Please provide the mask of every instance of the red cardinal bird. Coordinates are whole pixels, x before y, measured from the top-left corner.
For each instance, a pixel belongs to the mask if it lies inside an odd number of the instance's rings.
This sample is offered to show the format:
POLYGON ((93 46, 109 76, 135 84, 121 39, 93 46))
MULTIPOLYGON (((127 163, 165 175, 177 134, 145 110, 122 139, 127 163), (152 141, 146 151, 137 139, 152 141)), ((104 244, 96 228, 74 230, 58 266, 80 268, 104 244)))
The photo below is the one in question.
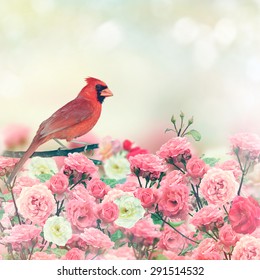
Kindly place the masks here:
POLYGON ((58 110, 46 120, 42 122, 31 144, 10 175, 7 182, 9 184, 11 183, 24 164, 26 162, 39 146, 51 139, 65 139, 68 141, 87 133, 92 129, 99 119, 101 113, 102 103, 106 97, 109 97, 113 95, 105 83, 95 78, 90 77, 86 79, 87 85, 82 89, 76 98, 68 103, 58 110))

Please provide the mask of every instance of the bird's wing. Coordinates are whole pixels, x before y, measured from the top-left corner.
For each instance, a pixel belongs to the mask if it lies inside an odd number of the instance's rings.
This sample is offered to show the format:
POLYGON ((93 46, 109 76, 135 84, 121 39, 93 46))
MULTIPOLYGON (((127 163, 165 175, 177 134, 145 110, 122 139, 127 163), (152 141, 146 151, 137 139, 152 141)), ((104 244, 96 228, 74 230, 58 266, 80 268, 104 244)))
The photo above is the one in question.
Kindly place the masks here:
POLYGON ((63 130, 90 118, 93 115, 94 109, 93 103, 86 99, 82 98, 76 98, 65 105, 54 113, 51 117, 46 120, 41 124, 37 133, 40 137, 44 137, 53 133, 63 130))

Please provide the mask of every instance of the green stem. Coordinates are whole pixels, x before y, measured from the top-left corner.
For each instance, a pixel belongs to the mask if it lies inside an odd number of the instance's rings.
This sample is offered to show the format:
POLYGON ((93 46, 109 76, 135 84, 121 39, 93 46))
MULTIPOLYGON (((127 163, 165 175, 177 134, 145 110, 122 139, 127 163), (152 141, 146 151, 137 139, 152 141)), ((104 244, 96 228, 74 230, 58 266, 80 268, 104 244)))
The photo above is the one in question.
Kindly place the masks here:
POLYGON ((88 178, 88 174, 86 178, 85 177, 80 179, 81 180, 79 180, 74 184, 70 187, 70 191, 71 190, 77 185, 88 178))
POLYGON ((137 175, 138 181, 141 188, 142 188, 142 185, 139 175, 137 175))
POLYGON ((145 179, 146 181, 145 188, 147 188, 149 182, 149 178, 147 176, 145 179))
POLYGON ((22 224, 21 219, 19 214, 18 209, 15 198, 13 193, 13 189, 11 186, 10 190, 14 205, 15 209, 15 212, 18 219, 19 224, 21 225, 22 224))
MULTIPOLYGON (((199 209, 203 208, 202 207, 202 204, 197 191, 195 189, 193 184, 191 183, 192 188, 194 195, 195 196, 198 208, 199 209)), ((197 189, 198 191, 198 188, 197 189)))
POLYGON ((189 123, 184 130, 181 135, 181 137, 184 137, 185 135, 185 133, 189 127, 190 127, 191 123, 189 123))
POLYGON ((171 164, 177 169, 183 173, 184 175, 185 173, 185 171, 179 167, 174 163, 172 162, 171 164))
POLYGON ((208 232, 208 231, 205 230, 203 231, 213 239, 216 241, 218 241, 218 239, 213 235, 208 232))
POLYGON ((195 243, 198 244, 200 243, 188 237, 182 233, 174 227, 161 216, 157 213, 156 213, 159 218, 166 224, 168 225, 175 231, 183 237, 190 241, 195 243))

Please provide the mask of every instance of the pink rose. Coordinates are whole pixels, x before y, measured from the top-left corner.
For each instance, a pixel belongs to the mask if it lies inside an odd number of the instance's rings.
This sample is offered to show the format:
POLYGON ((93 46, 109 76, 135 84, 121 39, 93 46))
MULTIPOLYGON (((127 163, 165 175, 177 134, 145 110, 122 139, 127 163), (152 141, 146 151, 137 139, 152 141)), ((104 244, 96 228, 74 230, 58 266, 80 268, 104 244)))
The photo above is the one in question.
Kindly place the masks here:
POLYGON ((244 235, 246 236, 241 237, 239 241, 237 242, 232 254, 232 260, 260 260, 260 239, 249 235, 244 235))
POLYGON ((84 233, 81 233, 80 236, 87 244, 92 246, 95 248, 104 249, 108 249, 114 246, 114 242, 111 241, 109 237, 99 230, 95 228, 85 228, 84 231, 84 233))
POLYGON ((54 254, 47 254, 46 252, 42 252, 38 251, 40 252, 36 252, 32 255, 31 260, 57 260, 57 256, 54 254))
POLYGON ((9 158, 1 156, 0 157, 0 176, 4 176, 9 174, 13 169, 15 165, 19 160, 20 159, 13 158, 9 158))
POLYGON ((139 176, 146 178, 148 178, 152 180, 157 179, 160 177, 161 173, 166 172, 168 168, 167 167, 164 163, 162 159, 161 160, 158 156, 151 154, 139 154, 137 155, 129 158, 130 166, 132 172, 139 176))
POLYGON ((183 157, 183 159, 187 159, 191 157, 191 152, 190 154, 191 146, 186 137, 176 137, 169 140, 164 144, 162 145, 160 149, 157 153, 158 156, 168 161, 169 159, 174 161, 175 162, 179 162, 183 157))
POLYGON ((226 171, 232 171, 233 174, 236 180, 238 180, 242 174, 241 169, 240 171, 240 167, 237 161, 232 159, 230 160, 228 160, 223 163, 219 163, 214 166, 217 168, 219 168, 226 171))
POLYGON ((253 232, 256 229, 260 222, 260 207, 257 201, 252 198, 253 197, 246 198, 239 196, 237 196, 233 201, 231 208, 229 212, 229 217, 230 223, 234 231, 238 233, 249 234, 253 232))
POLYGON ((158 201, 159 210, 163 212, 163 214, 171 218, 183 218, 186 216, 188 209, 189 189, 186 185, 182 184, 173 184, 171 185, 166 185, 160 189, 161 193, 161 196, 159 202, 158 201))
POLYGON ((239 237, 237 233, 233 231, 233 230, 231 226, 232 225, 226 224, 224 226, 220 228, 219 233, 219 238, 222 244, 227 247, 234 246, 239 239, 239 237))
POLYGON ((74 227, 80 231, 83 231, 86 227, 90 227, 96 224, 96 218, 94 208, 94 204, 92 203, 88 203, 73 199, 74 200, 69 200, 66 206, 66 212, 68 220, 69 220, 74 227))
MULTIPOLYGON (((172 251, 175 252, 179 252, 188 245, 188 240, 175 231, 175 230, 168 226, 165 226, 160 238, 158 245, 158 248, 164 250, 172 251)), ((178 230, 188 237, 189 233, 184 225, 182 225, 178 227, 178 230)))
POLYGON ((53 194, 61 194, 68 190, 69 182, 68 177, 65 175, 61 173, 56 173, 58 174, 53 175, 49 181, 48 184, 49 189, 51 190, 53 194))
POLYGON ((104 259, 109 260, 136 260, 136 257, 134 256, 134 252, 132 248, 127 247, 129 246, 124 246, 116 249, 110 249, 105 253, 104 258, 104 259))
POLYGON ((187 183, 187 179, 186 177, 181 171, 177 170, 174 170, 166 174, 166 176, 164 176, 161 182, 161 186, 176 184, 185 184, 187 183))
POLYGON ((215 227, 219 228, 220 227, 224 224, 223 216, 223 211, 218 208, 220 207, 213 205, 209 205, 204 207, 194 214, 190 221, 196 228, 200 229, 204 228, 208 231, 214 229, 215 227))
POLYGON ((186 166, 187 171, 189 175, 193 178, 202 178, 207 171, 208 171, 208 167, 203 160, 200 159, 196 157, 192 157, 188 162, 186 166))
POLYGON ((125 233, 130 234, 132 234, 134 237, 134 242, 142 241, 144 244, 149 245, 153 244, 154 239, 157 238, 159 239, 161 236, 160 225, 155 225, 152 220, 151 218, 144 218, 140 220, 139 220, 133 227, 125 231, 125 233))
POLYGON ((62 258, 64 260, 84 260, 85 258, 85 252, 81 250, 80 250, 77 248, 73 248, 69 250, 62 258))
POLYGON ((70 248, 77 248, 83 251, 86 251, 88 246, 84 240, 80 237, 80 234, 73 234, 71 238, 67 241, 66 246, 70 248))
POLYGON ((125 192, 119 189, 113 188, 115 189, 111 189, 104 198, 103 203, 109 202, 113 202, 117 199, 124 195, 128 194, 133 196, 133 194, 129 192, 125 192))
POLYGON ((249 154, 251 158, 256 159, 260 154, 260 138, 258 135, 251 133, 238 133, 230 138, 231 143, 233 147, 233 149, 239 149, 244 155, 249 154))
POLYGON ((22 216, 27 219, 31 220, 35 224, 43 225, 48 218, 53 212, 55 210, 56 204, 53 196, 50 190, 45 185, 41 184, 40 185, 36 185, 29 188, 23 188, 17 202, 18 209, 22 216))
POLYGON ((98 178, 94 178, 90 180, 87 185, 87 188, 90 194, 96 198, 101 199, 103 199, 106 194, 107 194, 110 189, 105 183, 98 178))
POLYGON ((105 202, 107 203, 103 203, 99 204, 98 210, 97 213, 99 217, 103 222, 107 223, 111 223, 115 221, 118 218, 119 214, 119 210, 117 205, 113 202, 105 202))
POLYGON ((205 174, 201 182, 200 186, 200 190, 206 200, 210 203, 218 205, 222 205, 226 203, 231 201, 234 197, 237 189, 238 189, 238 184, 232 172, 228 171, 225 171, 219 168, 212 168, 205 174))
POLYGON ((36 179, 33 179, 29 177, 18 177, 15 182, 15 186, 14 186, 13 190, 15 194, 20 195, 21 192, 24 187, 31 187, 35 185, 40 184, 40 180, 36 179))
POLYGON ((223 259, 220 245, 214 240, 210 238, 205 238, 194 251, 193 254, 193 258, 196 260, 221 260, 223 259))
POLYGON ((38 238, 42 230, 39 228, 33 225, 28 225, 24 224, 22 225, 15 225, 11 230, 7 230, 4 232, 8 234, 8 235, 1 239, 1 242, 6 243, 10 243, 12 244, 17 243, 21 244, 19 243, 31 242, 32 240, 38 238))
POLYGON ((67 158, 64 161, 65 164, 64 169, 65 173, 71 174, 71 172, 75 171, 81 174, 86 174, 90 176, 93 176, 98 170, 94 163, 85 156, 83 154, 77 153, 72 153, 74 154, 69 154, 67 158))
POLYGON ((122 184, 118 184, 116 185, 116 189, 121 190, 125 192, 134 192, 138 187, 139 189, 139 185, 136 180, 137 179, 135 175, 130 175, 129 177, 128 175, 126 182, 122 184))
POLYGON ((159 195, 157 189, 149 188, 138 188, 136 192, 135 191, 135 196, 140 200, 143 207, 146 208, 150 208, 154 206, 157 202, 159 198, 159 195))
POLYGON ((77 184, 68 194, 68 198, 71 200, 75 199, 82 202, 88 202, 94 203, 95 199, 92 195, 90 195, 88 191, 84 186, 83 184, 77 184))

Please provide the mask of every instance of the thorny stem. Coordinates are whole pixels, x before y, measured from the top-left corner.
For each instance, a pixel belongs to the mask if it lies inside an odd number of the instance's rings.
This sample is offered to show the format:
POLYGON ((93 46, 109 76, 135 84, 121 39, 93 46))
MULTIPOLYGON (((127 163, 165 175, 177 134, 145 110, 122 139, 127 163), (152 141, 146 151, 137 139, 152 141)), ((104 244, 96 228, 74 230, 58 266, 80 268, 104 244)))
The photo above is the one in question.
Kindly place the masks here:
POLYGON ((178 136, 178 130, 176 126, 176 122, 173 122, 176 133, 178 136))
MULTIPOLYGON (((200 210, 202 208, 202 204, 197 191, 195 189, 193 184, 191 183, 192 188, 194 195, 195 196, 198 207, 200 210)), ((198 191, 198 188, 197 189, 198 191)))
POLYGON ((185 133, 192 123, 188 123, 188 124, 182 133, 181 136, 182 137, 186 135, 185 133))
POLYGON ((15 198, 13 193, 13 189, 15 181, 14 181, 12 186, 8 186, 7 183, 8 182, 5 182, 9 190, 10 190, 14 205, 15 209, 15 212, 18 219, 19 224, 21 225, 22 223, 18 210, 18 209, 15 198))
POLYGON ((227 215, 229 215, 229 214, 224 204, 223 206, 224 210, 227 215))
POLYGON ((147 188, 149 182, 149 178, 147 176, 145 179, 146 181, 145 188, 147 188))
POLYGON ((60 206, 59 203, 59 201, 57 201, 57 208, 56 215, 59 216, 61 212, 64 202, 64 198, 61 202, 60 206))
POLYGON ((31 251, 28 257, 28 260, 30 260, 32 256, 33 252, 34 249, 37 243, 37 242, 38 241, 34 242, 32 247, 31 250, 31 251))
POLYGON ((1 223, 0 221, 0 229, 2 233, 4 230, 4 228, 2 224, 1 223))
POLYGON ((177 134, 178 138, 180 136, 183 126, 183 122, 184 116, 181 116, 181 121, 180 128, 177 134))
POLYGON ((249 162, 249 158, 248 156, 244 165, 244 168, 243 166, 240 159, 239 154, 238 156, 239 150, 235 151, 234 151, 235 153, 237 158, 242 174, 237 195, 240 196, 241 191, 243 184, 244 179, 251 165, 251 163, 249 162))
POLYGON ((83 178, 80 179, 70 187, 70 191, 71 190, 77 185, 88 178, 88 176, 85 178, 81 177, 83 178))
POLYGON ((137 175, 138 181, 141 188, 142 188, 142 185, 139 175, 137 175))
POLYGON ((213 235, 211 234, 206 230, 203 231, 213 239, 216 241, 218 241, 218 239, 214 236, 214 232, 213 235))
POLYGON ((172 162, 171 164, 177 169, 183 173, 184 175, 185 173, 185 171, 179 167, 174 163, 172 162))
MULTIPOLYGON (((92 144, 90 145, 84 146, 72 149, 60 149, 47 151, 35 152, 31 157, 39 156, 42 157, 49 157, 62 156, 66 156, 70 153, 72 153, 79 152, 77 153, 84 152, 89 150, 93 150, 98 148, 98 144, 92 144)), ((3 154, 4 157, 19 158, 21 158, 24 154, 26 152, 20 151, 5 151, 3 154)), ((102 164, 102 162, 98 160, 92 160, 94 163, 98 165, 102 164)))
POLYGON ((192 242, 197 243, 195 244, 199 244, 200 243, 188 237, 182 233, 174 227, 168 222, 158 213, 156 213, 159 218, 166 224, 170 226, 173 230, 180 234, 181 236, 191 241, 192 242))

